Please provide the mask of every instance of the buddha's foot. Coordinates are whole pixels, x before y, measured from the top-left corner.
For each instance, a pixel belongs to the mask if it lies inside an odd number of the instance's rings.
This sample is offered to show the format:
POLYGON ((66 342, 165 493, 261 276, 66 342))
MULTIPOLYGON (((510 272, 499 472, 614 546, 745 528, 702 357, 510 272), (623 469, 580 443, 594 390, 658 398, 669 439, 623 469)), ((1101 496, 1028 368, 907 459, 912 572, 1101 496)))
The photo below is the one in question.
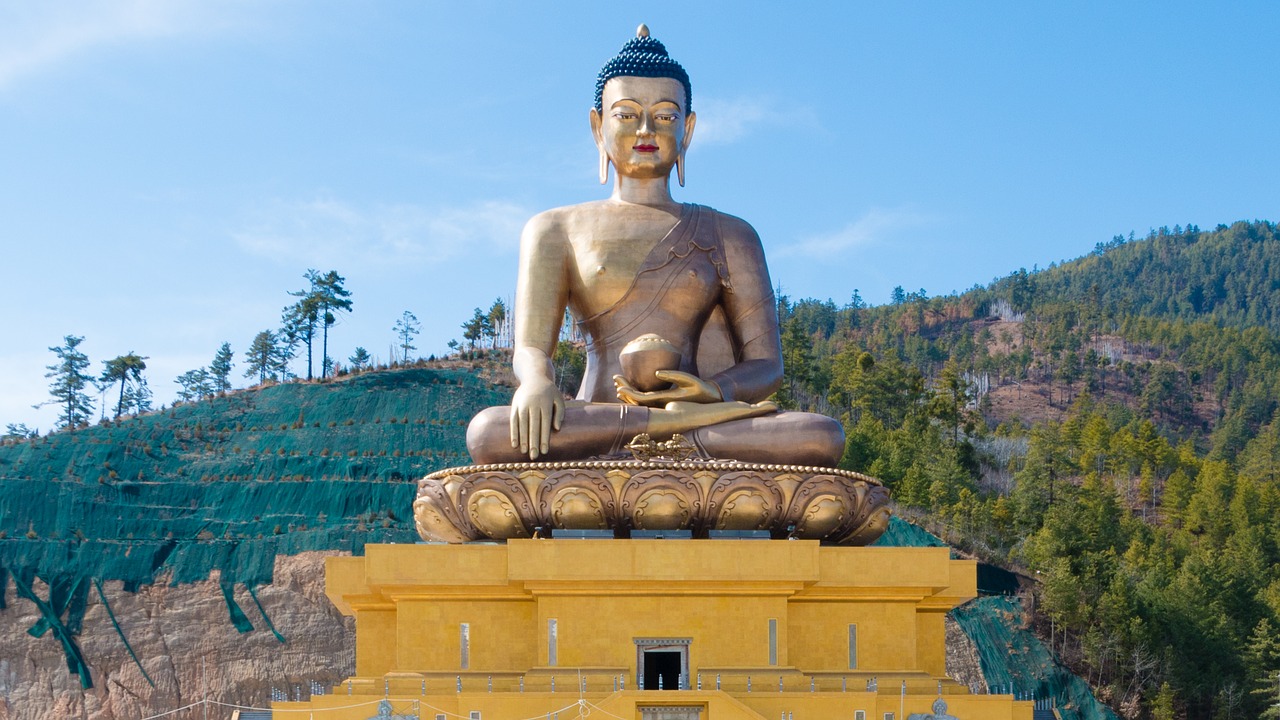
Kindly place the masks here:
POLYGON ((700 403, 677 401, 666 404, 662 409, 654 409, 649 416, 647 431, 654 438, 665 438, 677 433, 681 433, 726 422, 772 414, 778 412, 778 406, 770 400, 754 404, 737 401, 730 402, 700 403))

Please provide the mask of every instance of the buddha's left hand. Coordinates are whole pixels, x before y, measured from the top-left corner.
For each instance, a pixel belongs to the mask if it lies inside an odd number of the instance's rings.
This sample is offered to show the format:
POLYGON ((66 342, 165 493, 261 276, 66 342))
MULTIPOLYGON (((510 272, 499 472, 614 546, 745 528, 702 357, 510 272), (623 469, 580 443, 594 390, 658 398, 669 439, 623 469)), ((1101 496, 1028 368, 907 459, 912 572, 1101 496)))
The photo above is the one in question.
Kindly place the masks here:
POLYGON ((613 379, 616 389, 617 397, 626 404, 639 405, 651 407, 662 407, 672 402, 712 403, 723 401, 720 389, 714 384, 689 373, 671 370, 660 370, 655 373, 656 377, 672 384, 671 388, 648 392, 637 390, 623 375, 615 375, 613 379))

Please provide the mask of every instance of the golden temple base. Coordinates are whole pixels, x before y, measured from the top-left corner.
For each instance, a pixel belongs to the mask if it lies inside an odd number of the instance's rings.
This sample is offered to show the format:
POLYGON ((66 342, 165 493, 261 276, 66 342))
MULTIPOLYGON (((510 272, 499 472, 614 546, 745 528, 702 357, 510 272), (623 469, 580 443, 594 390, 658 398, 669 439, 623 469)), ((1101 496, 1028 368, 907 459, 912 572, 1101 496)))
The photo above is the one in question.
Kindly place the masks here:
POLYGON ((338 608, 356 620, 356 674, 329 693, 304 702, 274 703, 275 719, 362 720, 381 717, 504 720, 593 717, 650 720, 875 719, 933 718, 935 702, 945 701, 945 717, 991 720, 1030 720, 1033 703, 998 695, 973 695, 945 675, 944 616, 948 610, 976 596, 976 563, 951 559, 947 548, 832 547, 805 540, 594 540, 550 539, 488 544, 369 545, 365 557, 338 557, 327 560, 326 592, 338 608))

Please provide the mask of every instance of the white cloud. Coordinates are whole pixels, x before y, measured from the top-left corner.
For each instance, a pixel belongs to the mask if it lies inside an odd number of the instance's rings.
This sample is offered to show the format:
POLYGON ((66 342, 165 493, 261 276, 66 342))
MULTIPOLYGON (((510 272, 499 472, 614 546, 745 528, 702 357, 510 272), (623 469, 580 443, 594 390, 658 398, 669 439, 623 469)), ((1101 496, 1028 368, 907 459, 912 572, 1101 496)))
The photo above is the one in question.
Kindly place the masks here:
POLYGON ((836 254, 881 243, 901 230, 927 222, 927 217, 907 209, 888 209, 872 208, 861 217, 833 232, 811 236, 794 243, 781 246, 776 253, 781 257, 800 256, 819 258, 829 258, 836 254))
POLYGON ((695 142, 701 145, 732 143, 748 135, 753 127, 768 119, 768 115, 763 104, 756 100, 747 99, 722 100, 714 98, 698 99, 695 109, 697 116, 697 123, 694 134, 695 142))
POLYGON ((496 200, 482 201, 459 207, 431 208, 409 204, 361 207, 335 199, 325 198, 300 202, 275 202, 256 212, 259 218, 231 236, 244 251, 284 264, 328 267, 358 264, 377 267, 434 264, 453 257, 496 252, 509 254, 518 244, 520 229, 533 212, 517 203, 496 200))
POLYGON ((62 1, 53 2, 14 2, 0 6, 0 89, 4 89, 24 77, 101 48, 125 43, 219 30, 229 24, 228 8, 242 6, 236 3, 213 4, 202 0, 100 0, 62 1))
POLYGON ((723 99, 711 97, 697 99, 694 108, 698 117, 694 135, 694 143, 698 145, 729 144, 745 138, 761 127, 786 124, 810 127, 816 126, 811 109, 785 102, 786 112, 781 112, 773 109, 778 103, 768 98, 743 98, 723 99))

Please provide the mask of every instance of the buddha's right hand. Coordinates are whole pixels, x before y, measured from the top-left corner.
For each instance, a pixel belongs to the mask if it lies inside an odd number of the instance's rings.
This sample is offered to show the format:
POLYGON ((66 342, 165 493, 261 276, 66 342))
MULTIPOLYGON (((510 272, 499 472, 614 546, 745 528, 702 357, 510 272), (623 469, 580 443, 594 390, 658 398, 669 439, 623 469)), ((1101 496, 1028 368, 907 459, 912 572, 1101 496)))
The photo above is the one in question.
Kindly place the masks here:
POLYGON ((553 383, 537 380, 522 383, 515 393, 511 404, 510 427, 511 448, 518 449, 521 454, 527 454, 531 461, 549 452, 551 430, 559 430, 564 417, 565 405, 563 396, 553 383))
POLYGON ((722 401, 721 390, 714 384, 689 373, 671 370, 659 370, 653 374, 660 380, 671 383, 670 388, 648 392, 637 390, 627 378, 621 375, 613 376, 617 397, 626 404, 654 407, 661 407, 673 402, 714 403, 722 401))

